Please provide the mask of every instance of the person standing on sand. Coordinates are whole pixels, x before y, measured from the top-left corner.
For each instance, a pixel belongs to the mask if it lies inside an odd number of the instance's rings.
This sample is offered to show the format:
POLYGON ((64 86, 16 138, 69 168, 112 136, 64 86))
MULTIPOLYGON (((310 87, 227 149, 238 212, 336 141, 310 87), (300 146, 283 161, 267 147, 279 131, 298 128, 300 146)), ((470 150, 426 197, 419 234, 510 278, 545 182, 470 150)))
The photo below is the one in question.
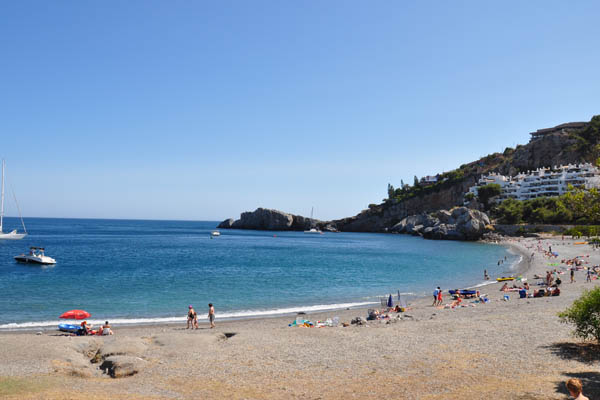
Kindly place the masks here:
POLYGON ((194 328, 198 329, 197 314, 194 309, 192 305, 189 305, 187 319, 187 326, 186 330, 190 328, 190 322, 193 330, 194 328))
POLYGON ((571 268, 570 273, 570 282, 573 283, 575 282, 574 275, 574 270, 575 269, 571 268))
POLYGON ((441 306, 443 302, 442 291, 440 287, 438 287, 439 292, 438 293, 438 306, 441 306))
POLYGON ((576 400, 589 400, 589 398, 583 395, 582 390, 582 384, 580 380, 576 378, 571 378, 573 379, 569 379, 566 383, 566 386, 571 396, 572 397, 576 400))
POLYGON ((215 326, 214 322, 215 316, 215 311, 212 303, 209 303, 208 305, 209 309, 208 316, 210 323, 210 328, 214 328, 215 326))
POLYGON ((592 281, 591 276, 591 271, 588 267, 587 274, 586 282, 590 282, 592 281))
POLYGON ((433 302, 432 306, 437 306, 438 296, 440 289, 438 286, 433 292, 433 302))

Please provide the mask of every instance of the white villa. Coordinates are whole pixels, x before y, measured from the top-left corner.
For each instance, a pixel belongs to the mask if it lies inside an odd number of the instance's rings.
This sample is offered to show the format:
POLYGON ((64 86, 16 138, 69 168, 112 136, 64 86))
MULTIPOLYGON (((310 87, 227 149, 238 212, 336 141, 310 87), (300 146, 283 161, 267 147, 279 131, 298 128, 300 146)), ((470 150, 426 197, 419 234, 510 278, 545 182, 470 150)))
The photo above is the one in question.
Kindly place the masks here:
POLYGON ((511 177, 492 173, 479 179, 478 184, 469 189, 469 193, 477 194, 478 187, 490 184, 499 184, 502 190, 501 195, 497 197, 496 201, 500 202, 506 199, 511 198, 518 200, 526 200, 541 197, 554 197, 559 196, 567 192, 569 185, 581 188, 585 188, 600 187, 600 169, 589 163, 583 164, 571 165, 549 168, 541 168, 511 177))

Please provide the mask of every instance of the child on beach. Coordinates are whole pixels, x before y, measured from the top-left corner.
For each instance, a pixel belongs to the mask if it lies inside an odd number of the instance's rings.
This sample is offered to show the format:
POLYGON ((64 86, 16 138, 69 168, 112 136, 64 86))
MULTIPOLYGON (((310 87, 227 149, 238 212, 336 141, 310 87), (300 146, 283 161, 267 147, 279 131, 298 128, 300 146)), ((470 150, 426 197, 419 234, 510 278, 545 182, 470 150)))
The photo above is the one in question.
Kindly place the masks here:
POLYGON ((566 383, 566 386, 571 396, 576 400, 589 400, 589 398, 583 395, 582 390, 582 385, 580 380, 576 378, 571 378, 573 379, 569 379, 566 383))
POLYGON ((432 306, 436 306, 438 301, 438 296, 440 289, 438 286, 433 292, 433 302, 432 306))

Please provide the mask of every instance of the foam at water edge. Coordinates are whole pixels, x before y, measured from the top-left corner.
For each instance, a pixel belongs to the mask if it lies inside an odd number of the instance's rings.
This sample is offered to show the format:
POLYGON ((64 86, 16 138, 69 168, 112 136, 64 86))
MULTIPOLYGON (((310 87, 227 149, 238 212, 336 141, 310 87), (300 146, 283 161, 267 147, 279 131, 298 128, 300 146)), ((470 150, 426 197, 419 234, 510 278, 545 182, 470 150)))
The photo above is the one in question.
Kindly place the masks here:
MULTIPOLYGON (((246 310, 235 312, 216 313, 217 319, 226 319, 245 318, 263 316, 272 316, 302 312, 312 312, 333 310, 357 307, 375 304, 379 304, 379 302, 359 302, 355 303, 346 303, 306 306, 302 306, 267 310, 246 310)), ((148 318, 137 318, 133 319, 119 318, 108 318, 111 325, 138 324, 186 323, 186 315, 178 317, 148 318)), ((79 321, 60 320, 58 321, 37 321, 18 323, 10 323, 0 325, 0 330, 8 330, 38 328, 57 326, 61 323, 72 324, 79 324, 79 321)), ((106 319, 98 320, 88 319, 88 323, 98 326, 104 323, 106 319)), ((197 318, 201 321, 207 320, 207 316, 200 316, 197 318)))

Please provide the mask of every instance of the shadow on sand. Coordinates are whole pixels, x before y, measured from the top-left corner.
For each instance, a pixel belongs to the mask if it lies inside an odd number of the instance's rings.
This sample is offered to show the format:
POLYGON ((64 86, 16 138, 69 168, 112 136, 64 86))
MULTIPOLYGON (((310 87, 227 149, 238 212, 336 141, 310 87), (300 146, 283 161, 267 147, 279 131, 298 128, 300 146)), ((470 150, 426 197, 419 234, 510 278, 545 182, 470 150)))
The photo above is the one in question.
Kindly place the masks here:
POLYGON ((566 360, 573 360, 585 363, 590 364, 600 361, 600 344, 592 343, 558 342, 548 346, 544 346, 542 347, 550 351, 555 355, 566 360))
POLYGON ((566 381, 571 378, 577 378, 581 380, 583 388, 583 394, 590 399, 600 399, 600 372, 592 371, 585 372, 567 373, 563 374, 567 377, 564 381, 556 383, 555 388, 557 392, 568 396, 569 394, 565 384, 566 381))

